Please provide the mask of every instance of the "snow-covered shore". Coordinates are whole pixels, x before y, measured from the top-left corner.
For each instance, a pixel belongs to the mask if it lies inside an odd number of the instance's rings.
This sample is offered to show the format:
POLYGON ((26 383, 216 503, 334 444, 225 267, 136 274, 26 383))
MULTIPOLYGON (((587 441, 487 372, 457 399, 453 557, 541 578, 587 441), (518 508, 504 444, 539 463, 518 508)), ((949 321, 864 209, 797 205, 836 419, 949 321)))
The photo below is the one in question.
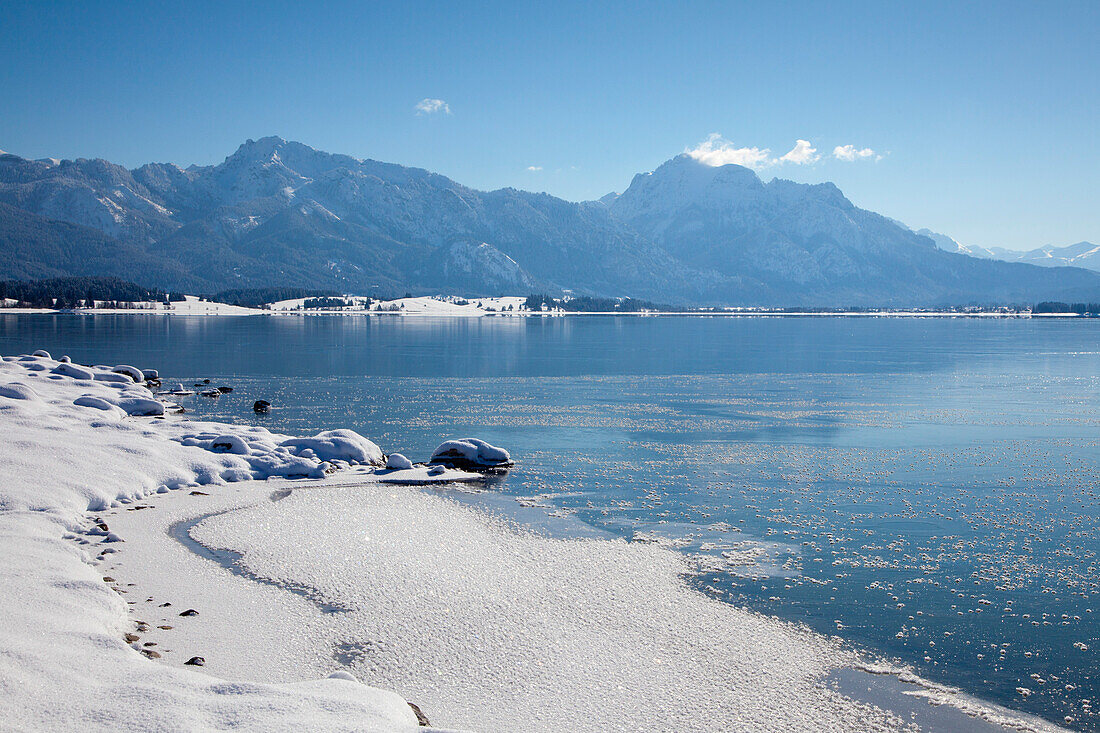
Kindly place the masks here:
POLYGON ((0 360, 0 542, 6 557, 0 601, 0 707, 5 725, 20 729, 206 729, 413 730, 417 719, 401 695, 421 705, 435 724, 489 730, 896 730, 905 723, 888 712, 840 694, 823 682, 830 672, 860 662, 836 640, 705 597, 684 586, 685 559, 666 547, 615 540, 565 540, 536 536, 444 498, 398 485, 402 472, 375 471, 383 456, 377 445, 349 431, 328 431, 306 439, 277 435, 263 429, 195 422, 168 414, 128 368, 84 368, 40 355, 0 360), (234 570, 195 553, 199 548, 233 557, 234 570), (184 665, 193 655, 205 657, 201 670, 184 665))
MULTIPOLYGON (((417 727, 416 715, 399 695, 344 679, 308 679, 272 685, 219 679, 200 672, 168 666, 139 653, 140 642, 128 643, 124 634, 141 632, 124 599, 105 582, 99 565, 123 544, 117 534, 94 523, 95 512, 135 503, 160 491, 183 490, 268 475, 325 474, 324 457, 347 460, 371 458, 373 443, 347 435, 322 437, 315 450, 286 448, 244 455, 211 452, 194 443, 210 426, 135 414, 157 414, 150 391, 110 369, 91 369, 92 379, 75 378, 81 368, 41 356, 23 356, 0 360, 0 477, 0 542, 5 560, 0 571, 5 593, 0 594, 0 727, 23 730, 83 730, 306 729, 411 730, 417 727)), ((276 445, 283 437, 236 430, 243 437, 276 445)))

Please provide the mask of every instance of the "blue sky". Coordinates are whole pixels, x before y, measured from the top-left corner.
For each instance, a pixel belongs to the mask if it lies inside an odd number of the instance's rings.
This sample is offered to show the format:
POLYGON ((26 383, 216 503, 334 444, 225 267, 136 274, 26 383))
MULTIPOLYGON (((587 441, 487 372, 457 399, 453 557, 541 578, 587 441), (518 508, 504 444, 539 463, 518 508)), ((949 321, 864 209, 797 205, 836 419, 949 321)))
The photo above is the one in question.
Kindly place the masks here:
POLYGON ((967 244, 1021 248, 1100 239, 1100 2, 646 3, 376 3, 242 3, 0 2, 0 149, 30 157, 102 157, 131 166, 151 161, 218 163, 246 139, 275 133, 322 149, 428 168, 480 189, 512 186, 582 200, 625 189, 633 175, 691 148, 713 160, 754 162, 765 179, 777 176, 806 182, 835 181, 857 205, 952 235, 967 244))

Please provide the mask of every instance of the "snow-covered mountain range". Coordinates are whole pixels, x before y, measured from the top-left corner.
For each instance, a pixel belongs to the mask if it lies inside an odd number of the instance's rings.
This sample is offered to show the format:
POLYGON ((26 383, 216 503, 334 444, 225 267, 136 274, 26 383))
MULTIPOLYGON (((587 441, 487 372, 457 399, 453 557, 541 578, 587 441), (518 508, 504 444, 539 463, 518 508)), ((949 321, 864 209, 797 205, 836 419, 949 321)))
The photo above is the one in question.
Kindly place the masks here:
POLYGON ((820 305, 910 305, 1100 298, 1100 275, 1073 268, 1036 268, 945 252, 933 239, 851 204, 833 184, 805 185, 777 179, 765 184, 752 170, 734 165, 711 167, 683 154, 636 178, 622 194, 580 204, 511 188, 483 193, 429 171, 328 153, 276 137, 248 141, 219 165, 183 168, 158 162, 130 170, 103 160, 32 160, 0 154, 0 277, 109 274, 126 276, 152 286, 201 290, 276 285, 326 287, 372 295, 449 290, 475 295, 566 291, 683 303, 820 305))
POLYGON ((1035 249, 1022 251, 996 247, 989 248, 961 244, 949 236, 925 229, 921 229, 916 232, 933 240, 940 249, 950 252, 965 254, 975 257, 1025 263, 1048 267, 1080 267, 1100 272, 1100 245, 1085 241, 1070 245, 1060 247, 1049 244, 1035 249))
POLYGON ((996 247, 991 250, 997 258, 1005 261, 1026 263, 1049 267, 1080 267, 1100 272, 1100 245, 1085 241, 1062 247, 1050 245, 1027 251, 1014 251, 996 247))

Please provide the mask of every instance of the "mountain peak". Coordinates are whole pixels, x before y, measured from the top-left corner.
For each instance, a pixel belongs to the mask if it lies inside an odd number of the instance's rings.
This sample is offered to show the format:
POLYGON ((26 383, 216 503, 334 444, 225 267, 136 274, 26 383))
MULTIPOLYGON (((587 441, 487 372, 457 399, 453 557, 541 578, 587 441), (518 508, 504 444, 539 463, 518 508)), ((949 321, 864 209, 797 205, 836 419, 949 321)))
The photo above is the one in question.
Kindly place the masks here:
POLYGON ((249 139, 242 143, 234 153, 228 157, 227 161, 232 159, 269 160, 275 156, 278 150, 288 144, 286 140, 278 136, 266 136, 257 140, 249 139))

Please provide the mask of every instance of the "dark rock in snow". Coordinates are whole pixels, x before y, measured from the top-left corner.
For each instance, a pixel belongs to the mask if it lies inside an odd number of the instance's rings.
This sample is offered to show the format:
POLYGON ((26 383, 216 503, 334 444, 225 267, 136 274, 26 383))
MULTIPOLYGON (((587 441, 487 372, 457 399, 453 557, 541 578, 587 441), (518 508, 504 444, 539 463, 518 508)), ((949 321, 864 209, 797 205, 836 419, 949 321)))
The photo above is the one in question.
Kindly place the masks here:
POLYGON ((409 701, 408 704, 415 714, 418 722, 418 726, 423 727, 430 727, 431 725, 427 717, 417 705, 409 701))
POLYGON ((179 614, 179 616, 184 617, 191 617, 199 615, 198 611, 194 609, 187 609, 179 614))
POLYGON ((205 666, 205 659, 200 656, 194 656, 188 660, 184 663, 185 665, 198 666, 205 666))

